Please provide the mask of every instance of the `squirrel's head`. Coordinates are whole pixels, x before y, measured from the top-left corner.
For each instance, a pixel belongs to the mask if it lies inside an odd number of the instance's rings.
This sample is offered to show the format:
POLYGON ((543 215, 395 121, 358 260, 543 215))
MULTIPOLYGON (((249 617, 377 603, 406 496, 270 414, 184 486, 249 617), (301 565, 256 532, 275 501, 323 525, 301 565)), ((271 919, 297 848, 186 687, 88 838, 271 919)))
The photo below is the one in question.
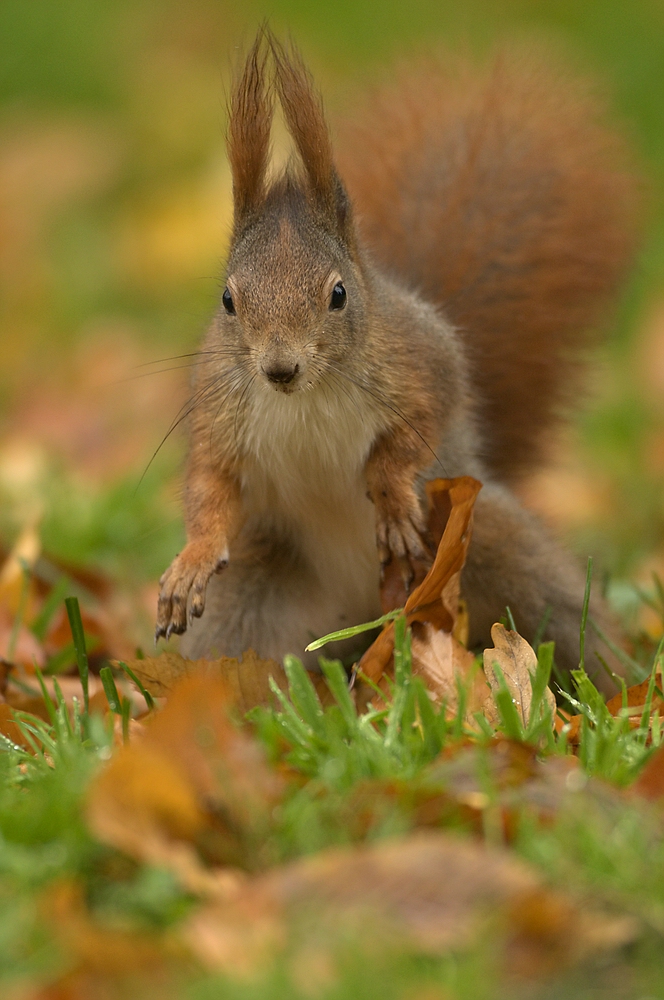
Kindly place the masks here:
POLYGON ((298 53, 286 50, 264 31, 260 32, 234 88, 231 100, 228 146, 233 179, 234 228, 217 330, 223 349, 241 353, 243 364, 266 385, 285 394, 314 386, 344 358, 362 336, 365 315, 363 274, 360 268, 349 200, 334 167, 330 139, 320 100, 298 53), (275 90, 300 161, 270 185, 267 181, 275 90))

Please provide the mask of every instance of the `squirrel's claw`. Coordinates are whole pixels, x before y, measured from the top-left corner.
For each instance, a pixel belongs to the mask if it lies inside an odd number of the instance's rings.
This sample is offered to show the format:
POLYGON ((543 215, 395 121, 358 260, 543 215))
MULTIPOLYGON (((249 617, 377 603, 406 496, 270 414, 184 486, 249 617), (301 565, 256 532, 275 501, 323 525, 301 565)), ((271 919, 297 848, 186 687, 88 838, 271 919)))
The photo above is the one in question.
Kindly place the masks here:
POLYGON ((155 642, 162 638, 169 639, 171 635, 184 633, 193 620, 202 616, 205 608, 205 595, 208 582, 213 573, 221 572, 228 563, 228 556, 226 552, 217 558, 209 558, 209 548, 203 543, 189 543, 176 558, 160 580, 161 588, 158 603, 155 642), (187 615, 187 604, 190 610, 187 615))
POLYGON ((383 583, 385 574, 385 568, 394 558, 398 563, 405 590, 409 592, 415 577, 414 560, 420 561, 429 559, 424 542, 412 516, 402 520, 387 518, 379 519, 377 525, 377 546, 381 567, 381 583, 383 583))

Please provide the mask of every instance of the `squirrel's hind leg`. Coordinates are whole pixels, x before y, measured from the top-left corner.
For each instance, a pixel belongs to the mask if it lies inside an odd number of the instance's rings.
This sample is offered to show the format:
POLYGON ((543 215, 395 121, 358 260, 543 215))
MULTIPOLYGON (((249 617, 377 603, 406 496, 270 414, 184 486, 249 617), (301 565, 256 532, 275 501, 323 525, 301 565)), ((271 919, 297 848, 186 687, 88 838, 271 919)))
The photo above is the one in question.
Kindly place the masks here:
MULTIPOLYGON (((555 662, 564 673, 578 667, 585 576, 571 555, 552 539, 539 520, 524 508, 506 488, 489 483, 481 490, 476 504, 473 534, 462 578, 462 591, 468 607, 471 646, 491 646, 490 629, 509 605, 518 631, 528 640, 532 640, 549 607, 551 615, 543 639, 555 641, 555 662)), ((601 664, 596 654, 600 654, 614 673, 621 675, 624 671, 619 661, 598 638, 589 624, 586 630, 585 653, 586 670, 597 687, 608 697, 619 689, 601 664)), ((590 604, 590 616, 618 645, 617 631, 606 606, 594 587, 590 604)))

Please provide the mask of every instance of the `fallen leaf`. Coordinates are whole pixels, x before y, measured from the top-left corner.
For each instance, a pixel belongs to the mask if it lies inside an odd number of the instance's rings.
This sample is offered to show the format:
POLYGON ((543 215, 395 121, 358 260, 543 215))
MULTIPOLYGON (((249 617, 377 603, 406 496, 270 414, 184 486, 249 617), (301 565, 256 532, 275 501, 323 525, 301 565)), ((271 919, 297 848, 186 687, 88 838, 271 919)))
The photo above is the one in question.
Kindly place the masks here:
MULTIPOLYGON (((155 657, 122 661, 133 671, 149 693, 156 697, 167 697, 181 678, 203 673, 222 682, 225 686, 226 696, 243 714, 258 705, 267 706, 273 704, 274 699, 269 682, 271 677, 283 691, 288 689, 288 682, 284 669, 276 660, 262 659, 250 648, 239 658, 224 657, 214 660, 187 660, 178 653, 168 651, 155 657)), ((323 704, 331 704, 331 695, 322 675, 310 673, 311 679, 323 704)), ((116 667, 120 667, 120 661, 113 661, 116 667)))
MULTIPOLYGON (((506 685, 524 728, 529 726, 532 701, 532 680, 537 667, 537 657, 531 646, 517 632, 506 629, 500 622, 492 626, 491 637, 495 647, 484 650, 484 670, 493 698, 488 698, 485 707, 485 714, 489 721, 495 723, 500 720, 494 698, 502 687, 499 678, 495 671, 495 664, 499 666, 506 685)), ((544 693, 544 700, 549 707, 554 719, 556 710, 555 696, 548 686, 544 693)))
MULTIPOLYGON (((627 688, 626 706, 623 705, 623 697, 621 692, 612 697, 607 703, 607 708, 612 716, 619 716, 625 707, 630 718, 630 725, 635 728, 640 724, 640 720, 646 705, 650 683, 650 678, 641 683, 627 688)), ((656 687, 653 694, 650 710, 650 714, 658 713, 660 717, 664 715, 664 701, 657 692, 657 686, 661 692, 663 690, 661 664, 659 663, 656 672, 656 687)))
POLYGON ((460 823, 483 838, 490 829, 506 843, 511 843, 523 828, 523 820, 527 815, 529 824, 549 825, 567 808, 578 808, 580 792, 585 806, 593 805, 606 815, 613 816, 624 810, 624 793, 605 782, 588 776, 574 756, 553 756, 539 760, 537 749, 531 745, 498 737, 485 746, 470 742, 467 746, 442 754, 423 771, 419 779, 399 791, 417 824, 460 823))
POLYGON ((351 940, 357 946, 436 955, 470 945, 491 928, 493 939, 517 954, 520 967, 527 961, 557 966, 587 953, 630 940, 638 932, 636 923, 615 920, 602 914, 583 912, 568 896, 547 889, 534 869, 506 851, 438 832, 418 832, 407 837, 351 848, 325 850, 247 881, 234 899, 213 903, 198 911, 185 927, 186 942, 206 964, 239 975, 263 971, 266 963, 277 956, 285 940, 296 941, 296 948, 307 948, 311 941, 351 940))
POLYGON ((467 476, 452 480, 436 480, 427 484, 427 494, 434 508, 442 495, 447 494, 450 510, 433 565, 422 583, 411 592, 404 606, 409 621, 429 622, 437 628, 452 632, 454 627, 459 607, 460 572, 464 566, 471 534, 473 507, 481 485, 476 479, 467 476))
POLYGON ((229 716, 231 700, 225 681, 200 671, 177 682, 165 707, 146 722, 144 736, 120 750, 92 784, 88 801, 88 819, 97 836, 143 861, 170 866, 194 892, 219 881, 205 871, 199 859, 251 868, 261 864, 261 849, 284 784, 277 774, 268 768, 261 746, 234 725, 229 716))
POLYGON ((567 743, 570 747, 577 748, 580 742, 583 715, 571 715, 563 709, 558 708, 554 722, 554 728, 556 733, 560 734, 564 731, 566 735, 567 743))
POLYGON ((445 702, 448 717, 455 717, 458 709, 459 694, 458 679, 463 678, 466 689, 466 721, 472 722, 474 713, 481 710, 486 700, 488 688, 482 669, 475 669, 475 657, 457 641, 451 633, 442 631, 427 623, 414 623, 412 635, 412 675, 421 677, 434 703, 439 706, 445 702))
MULTIPOLYGON (((14 719, 14 715, 12 707, 4 702, 0 702, 0 733, 15 746, 18 746, 28 750, 32 749, 31 745, 14 719)), ((6 749, 5 740, 0 741, 5 745, 2 749, 6 749)))
MULTIPOLYGON (((428 685, 427 670, 432 672, 432 685, 442 691, 450 689, 448 674, 457 667, 463 672, 469 670, 473 659, 453 636, 460 605, 460 575, 465 561, 471 533, 473 506, 482 484, 470 477, 462 477, 452 480, 435 480, 426 485, 433 520, 445 524, 433 564, 421 583, 412 590, 404 605, 407 624, 421 623, 431 625, 432 631, 419 634, 418 661, 420 674, 428 685), (451 643, 443 654, 444 640, 432 651, 430 639, 433 631, 441 631, 451 635, 451 643)), ((394 623, 390 622, 382 631, 360 660, 357 670, 375 683, 379 681, 391 664, 394 648, 394 623)))
POLYGON ((659 747, 648 760, 645 766, 629 790, 632 792, 649 800, 664 800, 664 747, 659 747))
MULTIPOLYGON (((607 702, 606 707, 612 716, 617 717, 626 711, 630 728, 636 729, 640 726, 648 695, 650 683, 650 678, 641 683, 630 687, 626 690, 626 702, 624 706, 622 692, 615 695, 607 702)), ((557 732, 561 732, 566 726, 567 741, 570 746, 578 746, 584 717, 583 715, 570 715, 559 710, 563 718, 557 718, 555 726, 557 732)), ((661 665, 658 665, 656 672, 656 684, 650 705, 650 719, 655 715, 664 716, 664 701, 658 692, 664 690, 662 678, 661 665)))

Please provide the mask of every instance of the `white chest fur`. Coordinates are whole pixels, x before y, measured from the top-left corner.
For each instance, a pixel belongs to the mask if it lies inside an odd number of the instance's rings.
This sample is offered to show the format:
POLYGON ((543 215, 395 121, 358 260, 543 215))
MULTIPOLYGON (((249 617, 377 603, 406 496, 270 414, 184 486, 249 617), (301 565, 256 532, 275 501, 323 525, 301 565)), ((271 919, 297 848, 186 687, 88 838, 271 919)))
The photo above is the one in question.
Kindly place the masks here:
POLYGON ((369 396, 353 386, 341 388, 325 385, 287 395, 262 384, 248 403, 239 433, 243 456, 243 497, 247 515, 280 532, 285 532, 315 566, 325 573, 328 586, 353 588, 352 579, 363 589, 376 587, 377 563, 375 544, 375 516, 373 506, 366 497, 365 466, 372 445, 383 424, 384 417, 369 396))

